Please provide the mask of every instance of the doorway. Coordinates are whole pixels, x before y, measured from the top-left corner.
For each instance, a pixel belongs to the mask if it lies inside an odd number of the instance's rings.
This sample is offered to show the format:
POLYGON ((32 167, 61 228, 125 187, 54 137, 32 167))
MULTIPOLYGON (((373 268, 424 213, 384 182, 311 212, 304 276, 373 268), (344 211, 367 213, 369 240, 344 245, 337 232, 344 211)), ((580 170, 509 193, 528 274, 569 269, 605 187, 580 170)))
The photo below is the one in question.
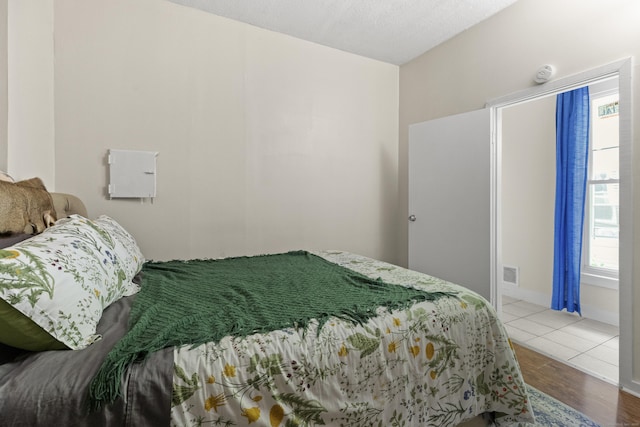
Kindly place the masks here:
POLYGON ((618 218, 615 214, 618 210, 618 117, 613 107, 609 113, 604 109, 618 99, 618 78, 612 78, 589 85, 591 116, 590 167, 583 237, 583 262, 581 284, 582 317, 572 313, 549 310, 552 294, 556 160, 555 127, 556 96, 551 96, 507 107, 502 110, 502 238, 503 270, 501 287, 503 320, 512 338, 524 345, 565 362, 602 379, 617 384, 618 378, 619 319, 618 270, 618 218))
MULTIPOLYGON (((577 326, 591 326, 594 334, 600 334, 602 343, 573 340, 573 353, 551 354, 570 363, 570 359, 590 359, 583 353, 605 344, 608 348, 600 347, 600 354, 608 353, 610 363, 618 360, 619 370, 600 375, 617 384, 635 389, 630 374, 632 370, 631 321, 621 323, 619 319, 631 319, 631 234, 625 237, 625 232, 632 231, 632 195, 630 191, 631 171, 630 165, 621 171, 621 210, 624 224, 621 225, 619 295, 594 298, 618 302, 620 307, 607 307, 601 312, 616 313, 599 323, 567 313, 546 311, 550 300, 544 297, 544 293, 519 286, 528 279, 532 271, 532 266, 509 265, 512 247, 503 247, 508 228, 516 226, 514 218, 532 216, 542 223, 551 221, 550 236, 553 239, 553 209, 544 213, 532 207, 531 203, 547 203, 549 196, 544 191, 530 192, 520 192, 521 202, 528 206, 515 215, 505 205, 506 194, 513 191, 509 178, 514 173, 528 176, 528 180, 540 184, 549 179, 555 180, 555 171, 527 175, 526 167, 506 161, 505 157, 511 148, 503 137, 509 133, 507 121, 517 108, 555 112, 555 95, 572 89, 618 78, 620 92, 623 98, 630 95, 624 61, 607 66, 489 102, 493 117, 494 133, 492 160, 492 237, 492 278, 495 282, 496 296, 495 301, 508 327, 515 328, 512 334, 516 341, 548 344, 541 351, 548 354, 559 349, 560 342, 567 344, 567 339, 583 333, 577 330, 577 326), (542 326, 534 334, 517 336, 521 332, 533 333, 528 328, 534 325, 542 326), (542 336, 546 333, 553 333, 553 340, 542 336), (510 280, 513 288, 506 287, 502 284, 510 280), (516 313, 517 308, 525 310, 516 313)), ((620 158, 631 153, 630 130, 625 128, 624 120, 630 120, 630 111, 629 117, 621 119, 620 158)), ((531 234, 520 239, 545 246, 544 237, 538 232, 524 229, 531 234)), ((550 162, 543 159, 544 153, 535 150, 525 156, 528 162, 550 162)), ((537 273, 551 277, 552 264, 545 267, 537 267, 537 273)), ((523 126, 530 135, 545 131, 536 125, 523 126)), ((555 132, 551 136, 551 154, 555 158, 555 132)), ((550 247, 546 243, 546 258, 553 250, 553 240, 550 247)), ((521 241, 520 245, 526 254, 528 246, 521 241)), ((594 369, 582 366, 584 370, 597 374, 594 369)), ((510 204, 519 204, 517 200, 509 200, 510 204)), ((546 284, 550 295, 550 278, 546 284)), ((552 189, 550 197, 555 197, 552 189)), ((626 104, 627 99, 620 102, 626 104)))

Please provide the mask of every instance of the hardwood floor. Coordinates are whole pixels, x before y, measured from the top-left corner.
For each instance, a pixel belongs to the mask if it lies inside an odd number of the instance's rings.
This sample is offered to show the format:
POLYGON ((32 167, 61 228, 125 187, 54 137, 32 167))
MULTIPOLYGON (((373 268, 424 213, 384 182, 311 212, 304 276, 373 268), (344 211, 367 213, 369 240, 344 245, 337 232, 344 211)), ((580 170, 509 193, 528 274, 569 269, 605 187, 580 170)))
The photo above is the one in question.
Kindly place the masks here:
POLYGON ((640 398, 620 390, 618 387, 582 372, 561 362, 514 343, 516 354, 526 383, 587 415, 594 421, 605 427, 614 426, 640 426, 640 398))

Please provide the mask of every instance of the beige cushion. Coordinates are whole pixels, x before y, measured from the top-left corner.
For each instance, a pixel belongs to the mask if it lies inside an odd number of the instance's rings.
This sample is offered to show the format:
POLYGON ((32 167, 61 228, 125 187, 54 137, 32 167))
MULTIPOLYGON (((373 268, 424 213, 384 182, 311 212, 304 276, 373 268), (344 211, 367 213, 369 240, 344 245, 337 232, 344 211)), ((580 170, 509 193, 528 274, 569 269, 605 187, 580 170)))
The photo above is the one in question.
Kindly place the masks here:
POLYGON ((51 194, 58 219, 66 218, 73 214, 77 214, 86 218, 88 215, 86 208, 83 202, 77 197, 69 194, 52 192, 51 194))

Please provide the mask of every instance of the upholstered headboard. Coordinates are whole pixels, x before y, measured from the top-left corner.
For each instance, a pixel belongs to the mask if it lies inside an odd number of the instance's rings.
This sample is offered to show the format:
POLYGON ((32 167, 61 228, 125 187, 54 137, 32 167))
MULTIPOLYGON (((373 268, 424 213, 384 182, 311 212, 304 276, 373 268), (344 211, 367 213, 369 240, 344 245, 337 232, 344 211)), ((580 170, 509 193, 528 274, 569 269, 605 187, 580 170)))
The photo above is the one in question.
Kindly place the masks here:
POLYGON ((58 219, 65 218, 72 214, 78 214, 85 217, 89 217, 84 203, 77 197, 69 194, 52 192, 51 194, 58 219))

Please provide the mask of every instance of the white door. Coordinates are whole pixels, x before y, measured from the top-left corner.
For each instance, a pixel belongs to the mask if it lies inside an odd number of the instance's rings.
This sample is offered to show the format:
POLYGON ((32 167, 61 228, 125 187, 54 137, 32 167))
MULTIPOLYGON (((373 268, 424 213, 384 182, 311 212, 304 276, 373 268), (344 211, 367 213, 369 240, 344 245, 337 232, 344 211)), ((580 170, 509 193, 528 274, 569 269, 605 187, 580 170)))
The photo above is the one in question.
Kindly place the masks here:
POLYGON ((410 125, 409 134, 409 268, 462 285, 477 292, 489 300, 491 295, 490 216, 490 109, 484 109, 462 114, 410 125))

